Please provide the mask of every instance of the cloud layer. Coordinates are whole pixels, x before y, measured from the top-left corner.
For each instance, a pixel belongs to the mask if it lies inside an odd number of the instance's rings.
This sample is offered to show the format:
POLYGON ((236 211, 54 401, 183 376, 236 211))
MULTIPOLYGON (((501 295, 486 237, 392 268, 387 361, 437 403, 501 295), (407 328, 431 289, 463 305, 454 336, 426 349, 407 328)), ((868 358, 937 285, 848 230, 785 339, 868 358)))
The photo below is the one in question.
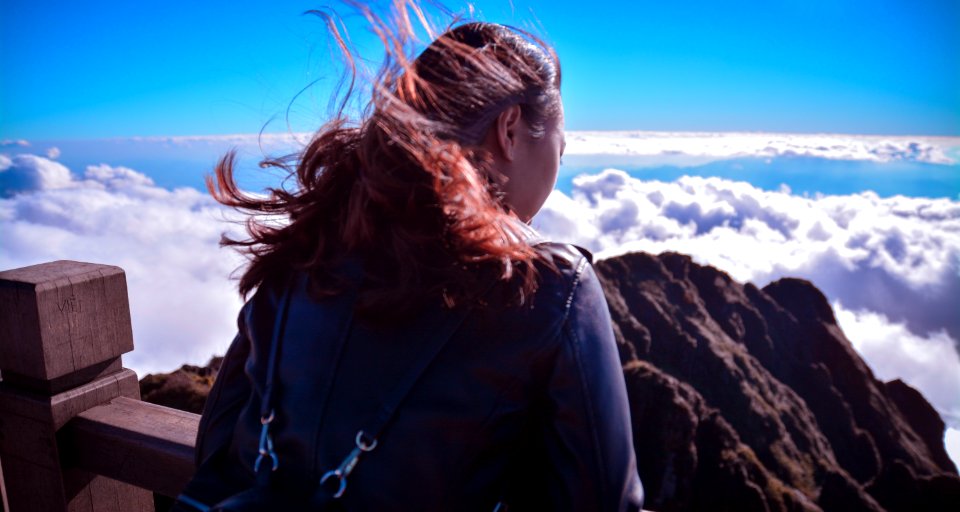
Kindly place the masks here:
MULTIPOLYGON (((644 131, 566 131, 567 147, 565 154, 572 156, 639 157, 651 162, 662 162, 658 157, 674 158, 681 163, 685 158, 698 163, 711 160, 750 157, 768 158, 799 156, 838 160, 856 160, 876 162, 904 161, 951 165, 956 164, 960 155, 960 137, 934 136, 889 136, 834 134, 798 134, 747 132, 666 132, 644 131)), ((260 148, 268 152, 292 150, 302 147, 309 142, 312 133, 277 133, 155 137, 133 137, 114 141, 142 145, 193 148, 214 147, 220 150, 231 147, 260 148)), ((8 141, 13 144, 27 141, 8 141)))
POLYGON ((577 155, 675 156, 721 158, 802 156, 828 159, 873 161, 878 162, 905 161, 939 164, 956 164, 956 150, 960 145, 960 137, 866 136, 862 135, 749 133, 645 132, 605 132, 567 132, 567 153, 577 155))
POLYGON ((574 179, 571 196, 555 190, 532 224, 550 238, 578 243, 604 257, 635 250, 653 252, 674 251, 689 254, 699 263, 717 266, 738 280, 763 285, 784 275, 808 278, 850 313, 844 319, 851 329, 849 336, 873 368, 882 368, 882 378, 900 377, 921 389, 941 412, 960 411, 960 388, 954 378, 921 378, 925 371, 932 375, 960 375, 960 362, 955 358, 902 359, 901 355, 929 349, 932 355, 947 346, 956 349, 960 333, 960 317, 956 313, 960 292, 960 203, 951 200, 902 197, 881 198, 870 191, 853 195, 804 197, 791 194, 789 190, 763 191, 747 183, 716 178, 684 177, 672 182, 644 181, 610 168, 596 175, 582 175, 574 179))

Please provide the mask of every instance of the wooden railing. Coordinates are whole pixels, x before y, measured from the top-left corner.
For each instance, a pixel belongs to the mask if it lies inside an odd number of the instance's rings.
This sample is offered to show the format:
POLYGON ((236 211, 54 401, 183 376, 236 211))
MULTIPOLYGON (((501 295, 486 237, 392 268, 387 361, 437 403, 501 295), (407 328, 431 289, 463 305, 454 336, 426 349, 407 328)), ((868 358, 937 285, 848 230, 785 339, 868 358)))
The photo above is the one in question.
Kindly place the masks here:
POLYGON ((194 472, 193 453, 199 415, 141 402, 137 374, 122 366, 121 355, 134 350, 125 274, 119 267, 70 261, 59 261, 0 272, 0 468, 3 511, 154 511, 153 492, 175 497, 194 472))

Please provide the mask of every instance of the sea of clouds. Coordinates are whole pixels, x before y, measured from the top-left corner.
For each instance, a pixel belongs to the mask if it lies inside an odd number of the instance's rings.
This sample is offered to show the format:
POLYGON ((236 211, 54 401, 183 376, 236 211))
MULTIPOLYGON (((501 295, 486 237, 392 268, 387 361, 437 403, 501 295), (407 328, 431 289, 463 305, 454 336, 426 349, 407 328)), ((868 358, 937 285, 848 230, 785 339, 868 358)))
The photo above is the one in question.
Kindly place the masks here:
POLYGON ((610 168, 598 174, 577 176, 570 196, 555 190, 532 224, 546 236, 583 245, 601 258, 632 251, 662 252, 673 251, 691 255, 699 263, 715 266, 742 282, 749 281, 761 286, 784 276, 808 278, 822 290, 831 301, 843 330, 880 379, 889 380, 898 377, 918 387, 952 424, 960 426, 960 359, 957 342, 960 337, 960 319, 955 311, 960 298, 960 202, 942 199, 896 197, 883 199, 870 192, 853 195, 806 197, 791 194, 789 190, 763 191, 747 183, 714 178, 684 177, 672 182, 644 181, 610 168))
MULTIPOLYGON (((632 250, 681 252, 691 255, 698 263, 716 266, 736 279, 762 285, 784 276, 808 278, 826 294, 847 337, 881 380, 900 378, 919 389, 952 427, 946 438, 954 460, 960 460, 960 314, 960 200, 897 196, 882 198, 871 192, 843 195, 798 195, 785 186, 778 190, 762 190, 748 183, 718 178, 690 176, 671 181, 644 180, 615 169, 575 177, 569 193, 554 191, 532 224, 549 237, 584 245, 601 258, 632 250)), ((244 263, 235 252, 217 247, 222 231, 243 235, 236 216, 193 187, 159 187, 150 176, 124 166, 100 164, 71 169, 59 162, 61 150, 17 141, 0 146, 0 270, 63 258, 118 265, 127 272, 136 350, 123 361, 140 374, 169 371, 184 363, 203 364, 214 354, 222 354, 234 335, 236 315, 242 302, 229 275, 244 263)), ((701 159, 792 152, 818 158, 916 160, 955 164, 957 140, 936 139, 750 135, 660 134, 660 146, 649 142, 650 134, 616 134, 568 133, 569 151, 578 154, 624 151, 701 159)), ((172 142, 198 144, 193 139, 176 140, 172 142)))

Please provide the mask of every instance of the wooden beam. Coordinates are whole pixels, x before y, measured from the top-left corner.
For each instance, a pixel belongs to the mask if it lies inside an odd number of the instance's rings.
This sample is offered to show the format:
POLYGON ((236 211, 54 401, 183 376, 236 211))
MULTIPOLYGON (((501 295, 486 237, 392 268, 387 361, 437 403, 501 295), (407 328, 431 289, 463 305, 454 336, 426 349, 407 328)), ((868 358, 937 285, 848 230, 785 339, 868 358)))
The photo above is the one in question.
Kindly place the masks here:
POLYGON ((199 415, 119 396, 106 404, 91 408, 77 415, 61 432, 61 451, 69 450, 69 461, 82 469, 172 497, 178 495, 194 473, 194 447, 199 421, 199 415))

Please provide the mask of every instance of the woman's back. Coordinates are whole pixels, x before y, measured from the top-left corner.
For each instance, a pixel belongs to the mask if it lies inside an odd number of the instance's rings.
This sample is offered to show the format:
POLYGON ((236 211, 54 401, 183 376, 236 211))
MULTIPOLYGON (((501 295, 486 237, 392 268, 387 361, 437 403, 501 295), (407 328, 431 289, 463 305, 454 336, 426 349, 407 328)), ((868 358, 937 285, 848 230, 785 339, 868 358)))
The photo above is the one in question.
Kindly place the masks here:
MULTIPOLYGON (((453 334, 414 385, 371 452, 363 454, 340 501, 350 510, 491 510, 501 500, 514 509, 587 510, 638 509, 642 496, 630 443, 630 427, 622 376, 605 301, 588 259, 570 245, 542 243, 536 249, 550 252, 561 273, 544 270, 538 292, 525 307, 497 303, 499 283, 486 294, 490 305, 469 312, 432 303, 398 327, 375 327, 351 318, 352 293, 317 301, 308 298, 303 277, 294 280, 273 391, 276 417, 270 427, 279 463, 275 478, 293 488, 310 488, 326 471, 336 468, 354 447, 357 432, 377 416, 383 400, 409 372, 433 338, 453 334)), ((223 447, 226 465, 240 483, 252 484, 260 433, 260 399, 266 379, 268 356, 283 287, 266 282, 241 311, 239 335, 228 353, 203 416, 198 443, 198 463, 223 447)))
MULTIPOLYGON (((554 188, 565 144, 559 57, 547 43, 525 31, 494 23, 470 22, 450 27, 411 59, 415 17, 432 33, 415 2, 399 2, 386 22, 363 4, 356 4, 384 43, 385 61, 371 85, 369 104, 355 123, 343 113, 350 87, 335 117, 324 124, 300 153, 260 164, 285 170, 297 179, 292 189, 270 189, 267 196, 246 193, 234 181, 232 152, 221 159, 209 188, 218 201, 247 213, 247 239, 223 239, 224 244, 239 247, 251 258, 238 284, 241 294, 257 291, 241 312, 238 335, 228 353, 201 420, 196 447, 200 470, 185 495, 212 504, 257 482, 254 488, 229 500, 243 509, 276 508, 290 496, 308 495, 323 501, 330 495, 316 491, 318 481, 347 484, 335 503, 349 509, 490 510, 503 501, 513 508, 541 510, 630 510, 640 508, 642 493, 635 465, 625 387, 606 303, 589 260, 573 246, 534 241, 529 223, 554 188), (232 484, 219 488, 216 482, 225 475, 232 484)), ((347 78, 356 78, 353 57, 333 15, 321 13, 351 67, 347 78)))

